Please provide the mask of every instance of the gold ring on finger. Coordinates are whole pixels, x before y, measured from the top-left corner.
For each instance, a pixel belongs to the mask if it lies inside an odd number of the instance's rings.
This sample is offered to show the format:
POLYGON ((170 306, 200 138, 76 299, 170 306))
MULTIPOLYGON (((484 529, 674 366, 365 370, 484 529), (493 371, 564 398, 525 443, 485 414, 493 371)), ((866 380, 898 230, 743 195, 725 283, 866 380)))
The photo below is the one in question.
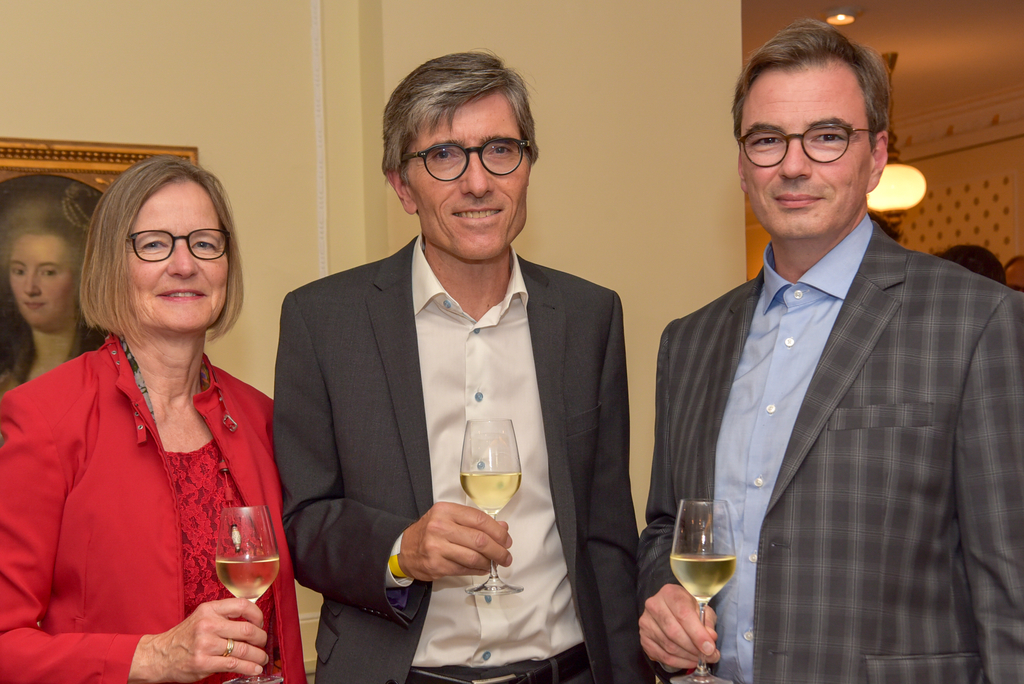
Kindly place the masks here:
POLYGON ((234 639, 228 638, 227 641, 227 645, 222 657, 226 657, 230 656, 233 652, 235 645, 234 639))

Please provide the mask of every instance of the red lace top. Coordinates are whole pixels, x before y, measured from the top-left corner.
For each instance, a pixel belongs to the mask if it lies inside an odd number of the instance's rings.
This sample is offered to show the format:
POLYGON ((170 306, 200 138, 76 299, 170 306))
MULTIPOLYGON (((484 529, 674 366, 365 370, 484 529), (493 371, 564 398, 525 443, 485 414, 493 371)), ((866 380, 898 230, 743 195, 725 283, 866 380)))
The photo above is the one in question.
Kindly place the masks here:
MULTIPOLYGON (((182 532, 184 595, 184 615, 190 615, 201 603, 233 597, 217 578, 215 567, 216 537, 221 511, 225 506, 245 505, 228 471, 221 473, 221 455, 216 443, 212 441, 191 453, 167 452, 167 464, 175 489, 182 532)), ((265 668, 268 673, 272 670, 279 671, 279 655, 274 625, 273 585, 256 603, 264 615, 264 628, 268 633, 267 651, 277 668, 265 668)), ((205 684, 219 684, 240 675, 231 673, 222 673, 200 680, 205 684)))

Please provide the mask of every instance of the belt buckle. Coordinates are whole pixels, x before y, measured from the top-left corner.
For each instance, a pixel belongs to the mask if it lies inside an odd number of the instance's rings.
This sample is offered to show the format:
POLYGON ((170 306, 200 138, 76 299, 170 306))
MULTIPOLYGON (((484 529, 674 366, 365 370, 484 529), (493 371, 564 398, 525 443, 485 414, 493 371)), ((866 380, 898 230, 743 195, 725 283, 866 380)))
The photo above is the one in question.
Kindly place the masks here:
POLYGON ((499 684, 516 681, 520 675, 512 674, 486 679, 472 680, 471 684, 499 684))

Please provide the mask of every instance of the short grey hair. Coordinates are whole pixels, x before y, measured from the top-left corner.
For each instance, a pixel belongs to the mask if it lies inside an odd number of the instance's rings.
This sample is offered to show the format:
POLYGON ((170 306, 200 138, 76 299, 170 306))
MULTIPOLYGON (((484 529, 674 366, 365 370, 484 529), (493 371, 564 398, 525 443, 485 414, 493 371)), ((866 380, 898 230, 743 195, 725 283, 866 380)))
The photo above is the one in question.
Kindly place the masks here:
POLYGON ((865 102, 868 128, 874 145, 875 135, 888 129, 888 116, 890 93, 888 70, 881 56, 872 48, 849 41, 841 32, 826 23, 812 19, 802 19, 793 22, 752 54, 737 81, 732 109, 735 137, 741 137, 741 123, 744 103, 755 80, 764 72, 777 69, 789 71, 812 67, 826 67, 836 64, 847 65, 856 74, 865 102))
POLYGON ((506 65, 499 57, 490 52, 474 51, 447 55, 427 61, 405 77, 393 92, 384 110, 383 123, 384 150, 382 168, 384 172, 400 170, 403 181, 407 179, 407 168, 400 158, 422 130, 435 128, 443 122, 451 125, 458 109, 473 100, 495 93, 503 94, 510 104, 521 136, 531 144, 524 150, 531 164, 536 162, 539 152, 526 84, 519 73, 506 65))

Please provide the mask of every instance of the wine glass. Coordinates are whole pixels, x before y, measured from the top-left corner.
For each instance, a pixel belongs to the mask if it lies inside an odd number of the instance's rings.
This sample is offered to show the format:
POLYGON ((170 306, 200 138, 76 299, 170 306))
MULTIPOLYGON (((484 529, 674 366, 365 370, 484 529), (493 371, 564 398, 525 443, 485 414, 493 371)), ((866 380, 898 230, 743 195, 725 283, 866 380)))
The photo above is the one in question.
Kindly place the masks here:
MULTIPOLYGON (((519 488, 521 480, 521 468, 512 420, 469 420, 466 425, 460 474, 462 488, 474 503, 493 518, 508 502, 519 488)), ((468 594, 489 596, 515 594, 523 591, 523 587, 505 584, 498 576, 496 564, 491 560, 489 577, 483 584, 465 589, 468 594)))
MULTIPOLYGON (((670 559, 672 572, 680 583, 698 602, 702 625, 707 604, 727 583, 735 572, 736 560, 732 529, 727 502, 719 500, 682 499, 679 504, 670 559)), ((672 680, 674 684, 733 684, 728 681, 712 675, 705 664, 703 654, 699 653, 698 668, 688 676, 672 680)))
MULTIPOLYGON (((268 590, 279 572, 279 554, 268 506, 230 507, 222 509, 217 540, 217 548, 215 561, 218 578, 231 594, 240 598, 245 598, 254 603, 268 590)), ((283 677, 264 673, 263 675, 236 678, 225 684, 277 684, 283 682, 283 677)))

